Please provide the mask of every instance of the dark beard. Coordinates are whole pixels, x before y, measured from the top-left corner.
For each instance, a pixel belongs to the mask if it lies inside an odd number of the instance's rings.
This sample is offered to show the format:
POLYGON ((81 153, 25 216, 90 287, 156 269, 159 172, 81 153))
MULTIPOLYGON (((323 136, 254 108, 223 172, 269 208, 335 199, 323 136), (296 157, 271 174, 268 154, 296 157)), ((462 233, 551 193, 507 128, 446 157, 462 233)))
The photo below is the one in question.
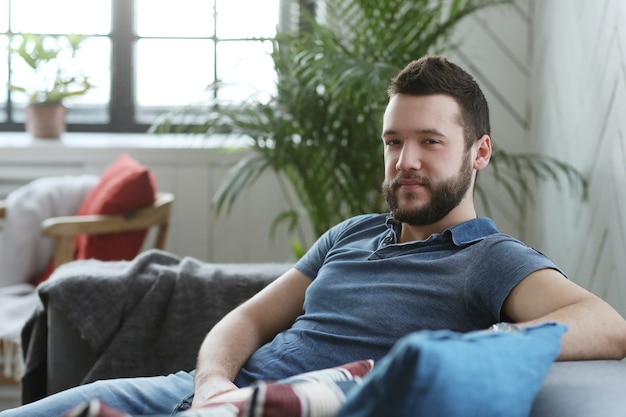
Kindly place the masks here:
MULTIPOLYGON (((471 184, 472 172, 469 154, 465 158, 457 176, 440 182, 436 184, 431 184, 427 178, 422 178, 415 175, 406 175, 400 174, 391 181, 385 180, 382 185, 383 193, 393 218, 398 221, 413 226, 423 226, 433 224, 441 220, 453 209, 458 206, 465 195, 471 184), (431 190, 431 200, 420 207, 413 209, 405 210, 399 207, 398 199, 396 194, 399 187, 398 181, 409 178, 420 179, 423 184, 431 190)), ((410 200, 416 197, 409 193, 406 197, 410 200)))

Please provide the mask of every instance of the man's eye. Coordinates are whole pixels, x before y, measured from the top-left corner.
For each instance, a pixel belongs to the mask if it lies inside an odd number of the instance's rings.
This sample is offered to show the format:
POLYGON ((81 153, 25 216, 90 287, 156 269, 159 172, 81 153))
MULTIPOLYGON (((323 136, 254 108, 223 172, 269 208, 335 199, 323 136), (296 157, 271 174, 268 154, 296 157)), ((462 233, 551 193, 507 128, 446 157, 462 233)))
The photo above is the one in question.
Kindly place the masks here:
POLYGON ((387 140, 386 143, 387 146, 394 146, 399 144, 400 142, 399 140, 395 139, 390 139, 392 140, 387 140))

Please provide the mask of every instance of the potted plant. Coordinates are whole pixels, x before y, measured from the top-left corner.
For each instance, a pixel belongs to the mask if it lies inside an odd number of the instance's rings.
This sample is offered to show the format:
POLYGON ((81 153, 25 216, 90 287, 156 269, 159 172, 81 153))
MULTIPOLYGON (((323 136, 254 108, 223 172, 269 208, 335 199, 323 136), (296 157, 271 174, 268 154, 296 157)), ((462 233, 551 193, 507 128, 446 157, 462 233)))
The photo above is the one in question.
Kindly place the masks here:
POLYGON ((83 35, 44 35, 24 33, 14 35, 11 40, 10 48, 11 56, 19 58, 16 62, 12 62, 12 74, 22 73, 30 73, 30 76, 25 77, 22 86, 11 81, 10 90, 25 94, 29 100, 26 109, 26 130, 38 138, 58 138, 65 130, 65 117, 67 110, 63 102, 68 97, 84 95, 93 87, 87 75, 73 67, 75 57, 84 39, 83 35))
MULTIPOLYGON (((382 118, 387 102, 386 89, 391 78, 411 60, 426 54, 447 51, 453 47, 447 39, 461 19, 481 9, 507 0, 455 0, 451 1, 413 0, 344 0, 327 3, 326 22, 307 19, 306 30, 294 35, 279 35, 273 57, 277 74, 276 95, 266 103, 253 99, 238 108, 210 102, 205 109, 186 109, 165 115, 152 127, 155 132, 181 131, 210 135, 220 132, 230 132, 251 138, 253 152, 240 161, 231 171, 214 196, 214 203, 218 213, 229 209, 241 193, 267 170, 274 170, 289 199, 288 187, 282 183, 286 178, 298 198, 288 210, 278 215, 271 228, 284 221, 297 236, 292 245, 296 256, 304 251, 307 244, 300 220, 303 215, 308 217, 316 237, 338 222, 353 215, 386 210, 380 187, 384 176, 380 136, 382 118), (186 120, 184 125, 176 125, 177 120, 186 120)), ((531 190, 532 179, 548 179, 560 181, 564 175, 571 183, 586 188, 585 178, 569 165, 543 155, 511 154, 496 148, 493 157, 494 176, 516 202, 523 200, 523 194, 531 190)), ((478 197, 485 197, 479 182, 477 189, 478 197)))

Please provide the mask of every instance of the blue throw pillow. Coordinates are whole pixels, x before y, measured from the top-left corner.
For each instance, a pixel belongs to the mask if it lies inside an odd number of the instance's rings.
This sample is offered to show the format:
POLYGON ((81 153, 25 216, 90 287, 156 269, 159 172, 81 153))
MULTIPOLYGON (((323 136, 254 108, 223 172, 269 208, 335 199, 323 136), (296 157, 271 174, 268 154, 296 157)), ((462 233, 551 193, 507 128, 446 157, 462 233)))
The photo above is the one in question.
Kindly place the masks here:
POLYGON ((561 337, 568 327, 555 323, 545 323, 513 332, 476 331, 463 334, 444 330, 416 332, 401 339, 385 357, 378 362, 359 387, 355 387, 349 394, 337 417, 366 417, 383 416, 406 417, 434 416, 441 417, 489 417, 494 416, 525 417, 529 415, 533 401, 551 365, 560 351, 561 337))

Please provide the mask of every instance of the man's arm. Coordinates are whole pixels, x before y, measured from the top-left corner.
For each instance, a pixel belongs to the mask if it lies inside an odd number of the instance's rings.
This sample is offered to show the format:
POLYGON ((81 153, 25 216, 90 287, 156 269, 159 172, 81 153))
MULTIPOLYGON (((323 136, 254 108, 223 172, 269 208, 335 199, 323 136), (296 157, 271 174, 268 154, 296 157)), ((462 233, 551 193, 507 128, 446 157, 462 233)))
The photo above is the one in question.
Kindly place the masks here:
POLYGON ((253 297, 232 311, 213 327, 204 339, 199 352, 195 380, 195 395, 193 403, 194 408, 202 405, 214 395, 237 388, 232 382, 240 369, 253 352, 281 331, 289 327, 302 312, 306 288, 310 285, 311 279, 293 268, 286 272, 253 297))
POLYGON ((568 330, 563 337, 561 351, 557 360, 609 359, 621 359, 626 357, 626 322, 608 303, 564 277, 561 273, 553 269, 543 269, 533 273, 524 279, 511 291, 503 306, 503 315, 522 326, 548 321, 562 322, 568 326, 568 330))

